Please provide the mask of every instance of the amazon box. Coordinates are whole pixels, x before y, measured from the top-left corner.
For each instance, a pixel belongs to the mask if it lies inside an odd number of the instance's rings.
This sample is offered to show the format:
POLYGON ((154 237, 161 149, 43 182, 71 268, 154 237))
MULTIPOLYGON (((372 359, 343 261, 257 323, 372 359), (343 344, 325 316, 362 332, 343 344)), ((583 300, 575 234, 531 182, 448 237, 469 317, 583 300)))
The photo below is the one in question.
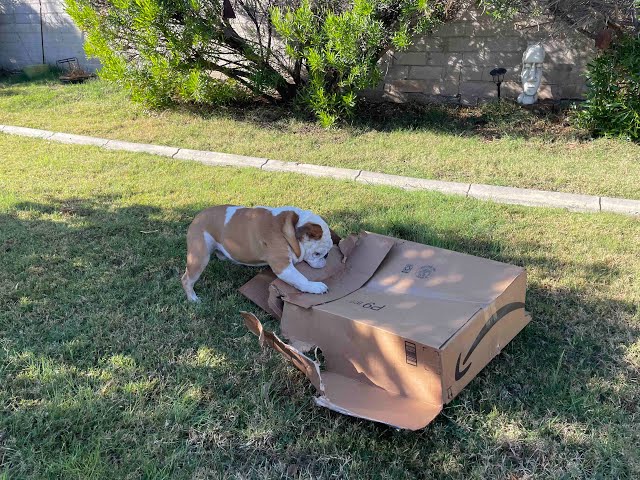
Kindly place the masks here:
POLYGON ((530 320, 525 311, 526 273, 523 268, 430 246, 370 233, 345 238, 330 252, 326 268, 317 270, 302 262, 297 267, 309 280, 324 281, 330 290, 325 296, 302 293, 278 279, 268 270, 257 275, 240 289, 243 294, 281 321, 281 332, 287 343, 264 329, 256 316, 243 312, 246 326, 259 337, 260 344, 275 348, 305 374, 319 392, 314 403, 341 413, 412 430, 423 428, 487 365, 530 320), (303 352, 314 351, 318 347, 325 359, 323 365, 303 352))

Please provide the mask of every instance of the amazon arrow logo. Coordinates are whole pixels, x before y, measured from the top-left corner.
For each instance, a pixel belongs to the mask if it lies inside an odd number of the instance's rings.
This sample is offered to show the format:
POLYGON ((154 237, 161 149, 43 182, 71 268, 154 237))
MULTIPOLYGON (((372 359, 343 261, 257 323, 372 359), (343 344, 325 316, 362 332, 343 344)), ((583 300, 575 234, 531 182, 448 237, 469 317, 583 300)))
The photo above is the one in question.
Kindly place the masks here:
MULTIPOLYGON (((515 310, 524 309, 525 305, 521 302, 514 302, 501 307, 486 323, 480 331, 472 344, 463 361, 462 365, 466 364, 472 354, 481 342, 482 340, 497 323, 504 317, 515 310)), ((462 352, 458 356, 455 372, 455 380, 458 381, 465 375, 471 366, 472 362, 467 365, 462 370, 460 369, 461 365, 462 352)))

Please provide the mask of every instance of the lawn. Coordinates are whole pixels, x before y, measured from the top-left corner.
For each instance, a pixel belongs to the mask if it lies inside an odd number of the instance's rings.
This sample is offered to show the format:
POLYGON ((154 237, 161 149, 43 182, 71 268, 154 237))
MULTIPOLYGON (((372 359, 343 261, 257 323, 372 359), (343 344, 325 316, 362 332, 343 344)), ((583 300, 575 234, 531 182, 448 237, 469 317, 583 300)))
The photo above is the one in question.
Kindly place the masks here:
POLYGON ((640 256, 640 221, 610 214, 573 214, 558 210, 506 206, 426 192, 413 192, 262 171, 215 168, 148 155, 116 152, 0 135, 0 479, 46 478, 179 479, 230 478, 354 478, 377 479, 450 478, 640 478, 640 256), (527 306, 535 319, 426 429, 416 432, 400 431, 312 406, 309 382, 275 353, 260 350, 254 337, 245 330, 238 311, 244 308, 266 317, 236 292, 257 270, 213 261, 196 287, 203 304, 187 304, 178 279, 184 267, 185 230, 196 211, 222 202, 277 205, 294 203, 322 213, 341 234, 365 229, 525 266, 529 272, 527 306))
POLYGON ((506 103, 500 108, 494 105, 473 109, 365 106, 354 125, 328 131, 284 108, 250 105, 212 110, 203 108, 181 109, 148 112, 133 103, 116 87, 97 81, 81 85, 62 85, 53 79, 30 83, 0 82, 0 123, 131 141, 151 143, 264 157, 280 160, 344 167, 433 179, 512 186, 597 195, 640 199, 640 146, 626 141, 605 139, 586 140, 581 132, 566 126, 564 116, 536 115, 506 103))

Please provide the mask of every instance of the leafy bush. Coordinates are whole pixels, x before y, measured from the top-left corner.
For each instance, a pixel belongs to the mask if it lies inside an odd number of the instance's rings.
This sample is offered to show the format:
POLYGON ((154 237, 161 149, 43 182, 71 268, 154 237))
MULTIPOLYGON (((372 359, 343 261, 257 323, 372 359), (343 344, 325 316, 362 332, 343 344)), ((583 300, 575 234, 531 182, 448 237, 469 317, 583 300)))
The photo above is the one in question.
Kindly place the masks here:
POLYGON ((134 99, 152 106, 160 106, 179 100, 213 103, 226 102, 242 89, 275 101, 299 98, 327 126, 351 113, 359 90, 376 85, 381 76, 376 64, 391 47, 400 50, 408 48, 412 34, 426 31, 444 19, 452 2, 446 0, 67 0, 68 12, 79 26, 88 33, 85 47, 89 55, 99 58, 103 66, 100 75, 127 88, 134 99))
MULTIPOLYGON (((88 55, 99 58, 102 64, 99 74, 104 79, 115 82, 128 90, 134 100, 152 107, 164 106, 177 101, 184 101, 205 104, 222 104, 245 95, 238 82, 232 78, 215 77, 212 70, 203 62, 193 59, 189 61, 184 57, 190 53, 188 42, 197 42, 199 26, 189 24, 179 32, 171 28, 171 16, 185 14, 186 2, 168 2, 160 0, 67 0, 67 10, 74 20, 87 34, 85 49, 88 55)), ((193 0, 191 4, 197 4, 197 0, 193 0)))
POLYGON ((640 37, 635 36, 624 36, 609 49, 601 53, 589 64, 587 74, 589 89, 584 107, 577 115, 578 124, 594 132, 595 134, 626 137, 636 141, 640 140, 640 37))
POLYGON ((302 98, 317 116, 323 126, 331 126, 339 119, 352 115, 358 91, 376 86, 382 80, 378 62, 382 55, 392 46, 398 52, 410 47, 410 40, 413 35, 426 31, 439 23, 446 13, 443 3, 424 0, 407 0, 400 2, 385 0, 355 0, 344 11, 339 11, 339 3, 312 5, 310 0, 303 0, 299 7, 282 9, 277 7, 272 9, 271 20, 276 30, 285 41, 286 55, 307 67, 308 77, 301 92, 302 98))

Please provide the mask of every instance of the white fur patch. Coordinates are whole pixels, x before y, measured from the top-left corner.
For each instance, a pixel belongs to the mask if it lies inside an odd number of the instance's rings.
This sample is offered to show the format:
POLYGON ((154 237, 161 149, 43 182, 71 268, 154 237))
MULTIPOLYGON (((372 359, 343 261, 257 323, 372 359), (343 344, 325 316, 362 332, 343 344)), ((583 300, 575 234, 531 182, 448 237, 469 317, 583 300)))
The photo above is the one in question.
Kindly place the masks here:
POLYGON ((232 207, 227 207, 225 214, 225 218, 224 225, 227 225, 237 210, 245 207, 234 206, 230 206, 232 207))
POLYGON ((280 279, 293 286, 299 290, 305 292, 317 294, 326 293, 328 290, 327 286, 321 282, 314 282, 310 281, 303 275, 291 264, 276 276, 280 279))

